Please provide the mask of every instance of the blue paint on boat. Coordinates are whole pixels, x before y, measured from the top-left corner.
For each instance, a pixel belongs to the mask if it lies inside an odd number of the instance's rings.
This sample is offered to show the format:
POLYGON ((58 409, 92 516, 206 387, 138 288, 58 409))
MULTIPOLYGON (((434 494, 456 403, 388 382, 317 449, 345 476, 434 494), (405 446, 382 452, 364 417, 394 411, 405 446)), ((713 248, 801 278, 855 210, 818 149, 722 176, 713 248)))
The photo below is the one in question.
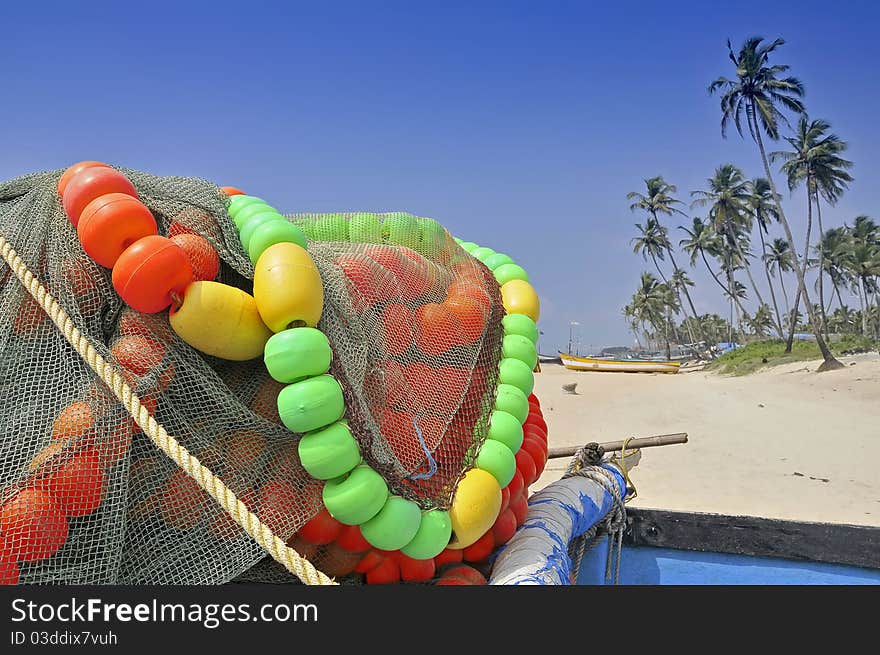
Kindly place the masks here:
MULTIPOLYGON (((624 585, 880 585, 880 570, 835 564, 720 553, 678 550, 663 548, 624 546, 621 557, 619 583, 624 585)), ((579 585, 604 585, 608 542, 605 538, 582 558, 577 581, 579 585)))

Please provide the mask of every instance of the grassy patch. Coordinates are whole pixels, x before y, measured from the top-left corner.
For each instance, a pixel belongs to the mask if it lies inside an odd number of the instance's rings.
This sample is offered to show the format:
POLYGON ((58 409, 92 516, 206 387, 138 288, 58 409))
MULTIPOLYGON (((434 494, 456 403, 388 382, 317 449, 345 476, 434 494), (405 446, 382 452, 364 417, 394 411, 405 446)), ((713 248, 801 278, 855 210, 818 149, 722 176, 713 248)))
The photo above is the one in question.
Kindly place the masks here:
MULTIPOLYGON (((822 358, 818 347, 814 342, 794 341, 791 353, 785 354, 785 341, 776 339, 754 342, 723 355, 710 363, 707 369, 717 371, 722 374, 739 376, 749 374, 761 368, 822 358)), ((835 343, 830 344, 831 351, 838 356, 845 352, 854 350, 877 349, 877 344, 866 338, 854 336, 846 336, 835 343)))

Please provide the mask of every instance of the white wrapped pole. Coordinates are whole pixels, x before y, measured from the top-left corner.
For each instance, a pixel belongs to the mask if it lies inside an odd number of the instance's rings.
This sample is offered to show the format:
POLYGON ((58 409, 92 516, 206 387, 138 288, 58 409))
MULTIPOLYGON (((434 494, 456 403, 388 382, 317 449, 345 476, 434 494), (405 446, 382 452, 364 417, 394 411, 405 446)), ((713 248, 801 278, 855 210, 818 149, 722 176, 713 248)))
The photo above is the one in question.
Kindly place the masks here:
MULTIPOLYGON (((508 543, 500 549, 495 561, 489 585, 569 585, 572 566, 568 551, 570 541, 583 534, 600 521, 614 508, 615 498, 606 486, 587 476, 576 475, 553 482, 529 498, 529 510, 527 519, 508 543)), ((626 484, 619 470, 613 465, 605 463, 600 467, 609 473, 596 472, 608 479, 608 486, 615 485, 619 499, 626 495, 626 484)))

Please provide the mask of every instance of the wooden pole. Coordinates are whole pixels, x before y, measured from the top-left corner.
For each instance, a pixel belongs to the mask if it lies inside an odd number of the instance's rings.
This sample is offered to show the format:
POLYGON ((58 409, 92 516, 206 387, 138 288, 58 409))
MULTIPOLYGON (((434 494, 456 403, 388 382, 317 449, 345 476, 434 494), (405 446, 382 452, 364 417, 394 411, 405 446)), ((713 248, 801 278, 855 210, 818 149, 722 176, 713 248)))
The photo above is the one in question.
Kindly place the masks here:
MULTIPOLYGON (((627 444, 628 449, 642 448, 678 444, 683 444, 688 442, 688 437, 687 433, 675 433, 670 434, 631 439, 627 444)), ((581 446, 550 448, 547 455, 549 459, 574 456, 581 446)), ((609 442, 598 444, 606 452, 622 451, 624 440, 619 441, 609 442)))

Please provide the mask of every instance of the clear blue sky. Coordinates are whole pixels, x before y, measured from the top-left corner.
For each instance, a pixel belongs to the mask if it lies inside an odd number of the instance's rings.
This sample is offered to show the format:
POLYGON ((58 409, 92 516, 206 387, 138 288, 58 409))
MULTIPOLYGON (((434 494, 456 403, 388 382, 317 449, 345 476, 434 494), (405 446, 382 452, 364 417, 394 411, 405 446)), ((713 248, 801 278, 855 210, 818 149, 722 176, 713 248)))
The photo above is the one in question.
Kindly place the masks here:
MULTIPOLYGON (((880 89, 876 83, 880 46, 876 33, 880 12, 872 2, 668 2, 340 3, 181 3, 16 3, 3 9, 0 179, 62 166, 83 159, 98 159, 160 174, 192 175, 243 188, 287 211, 399 210, 436 218, 456 235, 510 254, 529 271, 543 303, 541 351, 567 346, 569 321, 578 320, 583 347, 632 343, 620 314, 646 264, 630 251, 635 221, 624 195, 658 173, 677 186, 683 200, 723 162, 732 161, 753 177, 761 173, 754 147, 733 134, 725 141, 720 136, 718 103, 705 89, 715 76, 734 74, 724 46, 754 34, 787 39, 777 58, 805 82, 810 115, 830 120, 835 131, 850 142, 856 183, 827 220, 830 225, 863 213, 877 215, 880 89)), ((694 271, 698 311, 726 311, 704 272, 694 271)), ((804 203, 786 199, 799 234, 804 203)))

